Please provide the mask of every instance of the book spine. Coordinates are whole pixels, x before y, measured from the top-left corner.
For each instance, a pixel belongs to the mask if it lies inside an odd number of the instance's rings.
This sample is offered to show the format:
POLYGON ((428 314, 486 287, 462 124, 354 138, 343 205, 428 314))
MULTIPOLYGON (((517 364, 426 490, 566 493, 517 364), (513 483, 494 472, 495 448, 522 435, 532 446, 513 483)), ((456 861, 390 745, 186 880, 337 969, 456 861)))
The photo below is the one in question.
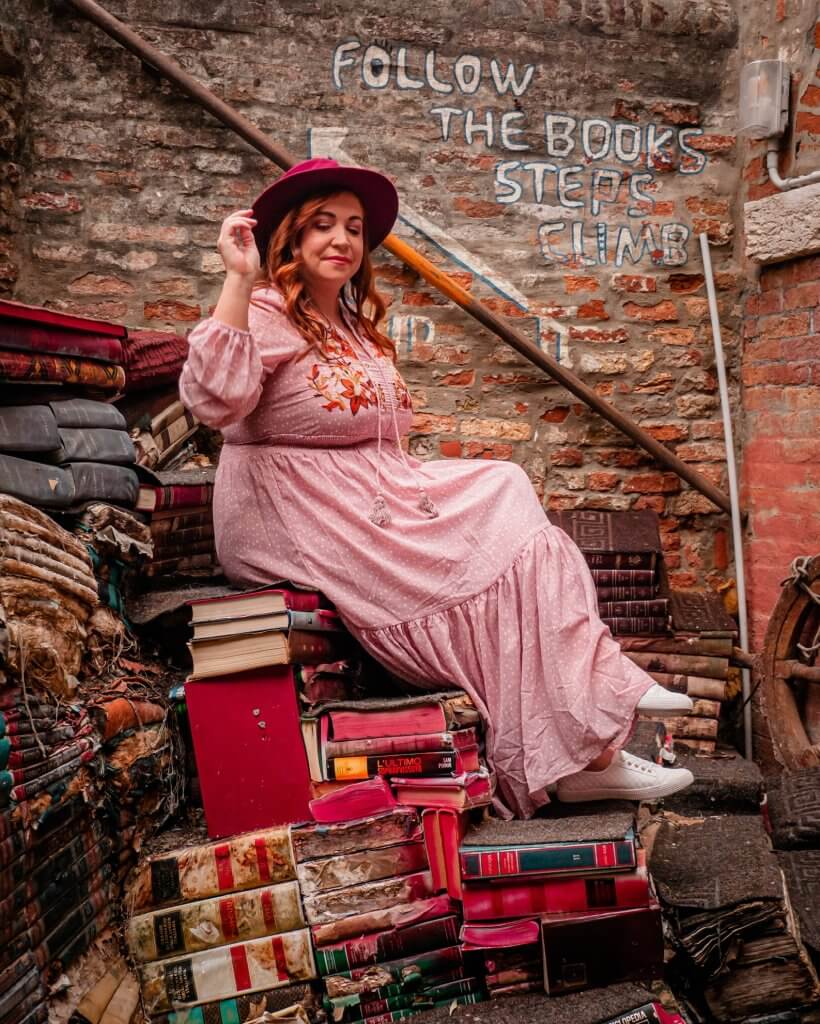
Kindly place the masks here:
POLYGON ((405 776, 410 777, 433 776, 446 776, 458 774, 460 765, 457 751, 438 751, 422 753, 397 755, 381 755, 327 758, 327 777, 331 780, 359 780, 377 776, 405 776))
POLYGON ((686 694, 694 699, 700 699, 720 703, 726 700, 727 692, 727 681, 714 679, 670 673, 649 672, 648 674, 659 684, 670 690, 686 694))
POLYGON ((306 897, 355 884, 384 879, 420 871, 427 867, 427 857, 423 841, 419 841, 373 850, 366 850, 299 864, 297 870, 302 895, 306 897))
POLYGON ((188 1005, 225 999, 243 993, 280 987, 295 981, 307 981, 316 977, 309 932, 302 930, 211 949, 182 958, 151 962, 140 967, 141 986, 147 1012, 152 1015, 188 1005))
POLYGON ((602 617, 602 621, 610 630, 613 635, 625 634, 630 635, 646 635, 663 634, 669 631, 669 618, 658 616, 653 617, 602 617))
POLYGON ((716 740, 718 735, 719 723, 717 719, 703 718, 673 717, 674 718, 654 719, 663 723, 668 732, 674 737, 686 737, 694 739, 716 740))
POLYGON ((695 656, 659 653, 626 651, 627 657, 640 667, 649 672, 661 672, 726 680, 728 676, 729 663, 728 658, 713 656, 695 656))
POLYGON ((291 836, 296 863, 332 856, 337 856, 404 843, 421 839, 421 829, 418 813, 412 808, 397 808, 377 816, 332 824, 293 826, 291 836))
POLYGON ((321 632, 291 629, 288 634, 288 663, 317 663, 335 661, 344 656, 347 650, 346 633, 333 631, 321 632))
POLYGON ((178 507, 183 508, 211 504, 213 488, 211 484, 203 484, 199 485, 179 485, 157 486, 153 488, 155 498, 154 509, 158 510, 178 507))
POLYGON ((155 547, 170 552, 173 548, 184 549, 186 545, 206 541, 213 542, 214 534, 214 527, 212 522, 206 522, 198 525, 186 526, 172 530, 156 530, 152 527, 151 532, 155 547))
POLYGON ((657 553, 653 551, 637 552, 602 552, 585 550, 581 551, 590 569, 603 570, 627 570, 636 571, 641 570, 653 572, 655 568, 657 559, 657 553))
POLYGON ((428 870, 397 878, 389 878, 310 896, 304 896, 303 903, 307 920, 310 925, 326 925, 352 915, 361 915, 417 901, 426 900, 433 896, 432 878, 428 870))
POLYGON ((453 731, 401 736, 354 740, 328 740, 325 745, 325 753, 328 758, 341 757, 404 754, 457 750, 476 745, 478 741, 477 731, 473 727, 453 731))
POLYGON ((402 991, 408 991, 419 987, 424 977, 457 967, 463 967, 463 952, 459 946, 451 946, 395 961, 359 967, 332 975, 325 976, 325 984, 329 998, 367 992, 388 984, 399 984, 403 986, 402 991))
POLYGON ((474 850, 462 847, 460 858, 463 879, 519 876, 530 874, 578 872, 604 872, 622 868, 626 870, 636 866, 636 855, 634 842, 628 839, 619 841, 604 841, 537 848, 499 849, 474 850))
POLYGON ((200 1004, 185 1010, 175 1011, 152 1018, 152 1024, 244 1024, 266 1013, 274 1013, 312 1000, 309 984, 294 983, 284 987, 200 1004))
POLYGON ((655 599, 656 591, 655 586, 596 586, 596 591, 599 602, 619 602, 650 601, 655 599))
POLYGON ((649 888, 645 868, 624 874, 589 878, 581 877, 557 878, 542 882, 537 881, 499 884, 474 883, 464 887, 463 898, 464 917, 466 921, 495 920, 503 918, 553 913, 557 914, 579 912, 609 908, 645 907, 649 905, 649 888))
POLYGON ((316 950, 317 969, 320 975, 324 975, 351 970, 356 967, 385 960, 391 960, 458 943, 458 922, 455 916, 374 934, 366 935, 361 938, 316 950))
POLYGON ((152 518, 150 525, 150 533, 155 540, 168 534, 177 535, 182 531, 198 528, 209 528, 213 531, 213 512, 209 509, 208 511, 199 513, 179 514, 161 518, 152 518))
POLYGON ((344 629, 339 616, 334 612, 324 609, 319 609, 308 611, 302 611, 294 609, 288 611, 289 625, 291 629, 311 631, 326 631, 337 632, 344 629))
POLYGON ((176 903, 208 898, 226 893, 293 880, 296 876, 287 828, 274 828, 265 831, 245 834, 224 842, 203 845, 140 861, 128 897, 133 912, 168 903, 176 903))
POLYGON ((286 882, 275 886, 268 886, 221 897, 187 903, 164 911, 155 911, 132 917, 126 926, 126 938, 132 958, 140 963, 186 953, 198 952, 216 946, 257 938, 276 933, 294 931, 304 927, 298 882, 286 882))
POLYGON ((594 583, 598 586, 631 586, 654 587, 656 580, 654 569, 626 568, 613 569, 601 568, 592 568, 591 572, 594 583))
POLYGON ((701 636, 693 637, 674 636, 662 638, 621 638, 618 642, 624 652, 638 652, 661 653, 698 657, 698 656, 731 658, 733 651, 733 642, 730 638, 722 639, 706 639, 701 636))
POLYGON ((174 536, 172 541, 166 541, 165 537, 160 541, 155 539, 154 546, 154 558, 156 562, 168 561, 174 559, 188 559, 198 556, 212 554, 215 550, 215 543, 213 531, 205 531, 203 538, 197 539, 191 538, 187 541, 180 541, 174 536))
POLYGON ((346 1007, 356 1011, 361 1018, 360 1007, 369 1002, 398 998, 412 998, 416 996, 425 996, 430 991, 467 980, 474 981, 476 979, 465 979, 464 972, 460 966, 446 971, 423 977, 419 986, 411 992, 405 991, 401 983, 393 983, 362 993, 353 993, 338 997, 323 996, 322 1003, 325 1010, 336 1020, 339 1013, 346 1007))
POLYGON ((386 930, 393 927, 402 927, 425 920, 430 920, 451 914, 455 907, 447 895, 441 894, 428 899, 424 899, 415 903, 401 904, 366 913, 355 914, 327 924, 314 926, 311 930, 315 947, 332 945, 349 938, 355 938, 372 932, 386 930))
POLYGON ((656 617, 667 618, 669 611, 669 603, 667 598, 657 598, 649 600, 634 600, 602 601, 599 595, 599 616, 606 618, 627 618, 656 617))

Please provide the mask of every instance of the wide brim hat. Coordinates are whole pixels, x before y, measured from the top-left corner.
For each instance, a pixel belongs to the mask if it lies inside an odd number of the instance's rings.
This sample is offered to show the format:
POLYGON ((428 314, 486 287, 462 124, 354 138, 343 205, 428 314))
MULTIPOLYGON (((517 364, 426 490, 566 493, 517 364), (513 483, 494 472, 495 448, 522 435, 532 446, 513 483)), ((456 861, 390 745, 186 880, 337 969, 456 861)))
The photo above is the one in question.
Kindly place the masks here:
POLYGON ((358 197, 364 209, 369 250, 376 248, 390 232, 398 214, 398 195, 392 182, 383 174, 373 169, 341 165, 333 159, 316 158, 294 165, 258 196, 252 206, 256 224, 254 235, 263 265, 266 258, 268 243, 273 232, 289 211, 314 194, 327 191, 350 191, 358 197))

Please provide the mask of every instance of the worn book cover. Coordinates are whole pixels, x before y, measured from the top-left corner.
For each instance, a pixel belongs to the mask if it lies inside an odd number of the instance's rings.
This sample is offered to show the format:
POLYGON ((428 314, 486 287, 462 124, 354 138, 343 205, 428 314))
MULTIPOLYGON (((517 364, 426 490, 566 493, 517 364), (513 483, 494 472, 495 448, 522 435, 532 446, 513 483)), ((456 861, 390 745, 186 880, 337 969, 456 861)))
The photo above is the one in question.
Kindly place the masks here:
POLYGON ((421 830, 418 812, 414 808, 397 807, 386 813, 360 819, 324 824, 318 823, 292 826, 291 837, 296 863, 375 849, 421 839, 421 830))
POLYGON ((454 945, 392 961, 359 967, 325 976, 325 984, 328 996, 332 998, 350 994, 367 992, 391 984, 401 985, 403 991, 418 988, 425 977, 464 966, 465 956, 460 946, 454 945))
POLYGON ((362 1016, 361 1007, 375 1001, 425 994, 430 990, 465 982, 472 982, 476 980, 467 976, 462 966, 458 965, 446 970, 422 977, 417 987, 408 991, 401 983, 393 983, 362 993, 351 993, 331 998, 325 994, 322 999, 322 1004, 325 1010, 335 1019, 345 1007, 356 1009, 358 1018, 362 1016))
POLYGON ((646 867, 640 867, 631 872, 591 877, 560 877, 526 880, 516 879, 502 882, 473 882, 463 887, 463 912, 466 921, 497 920, 509 917, 531 916, 535 914, 560 914, 619 908, 645 907, 649 905, 650 891, 646 867))
POLYGON ((610 617, 602 616, 602 621, 610 630, 613 635, 643 636, 666 635, 669 631, 669 619, 665 616, 625 617, 610 617))
POLYGON ((428 867, 423 839, 414 841, 377 849, 360 851, 301 863, 297 866, 297 873, 303 897, 307 897, 331 890, 420 871, 428 867))
POLYGON ((361 966, 387 960, 392 960, 458 943, 459 926, 458 919, 455 914, 441 919, 422 922, 405 927, 365 935, 315 950, 318 974, 325 975, 345 971, 361 966))
POLYGON ((389 755, 460 750, 478 746, 478 730, 474 726, 461 729, 440 732, 412 734, 403 736, 369 737, 356 740, 329 740, 323 745, 326 758, 337 758, 355 756, 389 755))
POLYGON ((552 995, 594 987, 610 985, 625 981, 648 981, 661 976, 663 963, 663 939, 660 906, 654 901, 650 906, 602 914, 549 915, 542 918, 542 934, 545 990, 552 995))
POLYGON ((287 827, 244 833, 228 840, 205 844, 143 858, 138 865, 127 895, 128 905, 133 912, 164 904, 185 902, 294 879, 295 870, 287 827))
MULTIPOLYGON (((412 1009, 416 1012, 447 1004, 461 996, 476 995, 483 992, 483 983, 476 977, 463 977, 448 981, 443 981, 439 984, 424 985, 415 991, 374 998, 378 993, 371 992, 339 997, 333 999, 325 998, 324 1004, 333 1021, 338 1024, 369 1019, 376 1015, 403 1009, 412 1009)), ((442 975, 428 980, 437 981, 447 975, 442 975)))
POLYGON ((132 958, 139 963, 201 950, 238 941, 243 941, 281 932, 293 931, 304 927, 298 881, 292 881, 180 905, 167 910, 153 911, 130 918, 126 928, 126 938, 132 958))
POLYGON ((327 924, 352 915, 359 915, 421 900, 425 900, 434 895, 432 878, 429 871, 422 871, 411 874, 347 887, 304 897, 303 903, 306 919, 311 926, 327 924))
POLYGON ((274 1014, 295 1006, 313 1006, 313 996, 309 983, 296 983, 277 988, 240 995, 169 1012, 152 1018, 152 1024, 247 1024, 267 1013, 274 1014))
POLYGON ((295 982, 313 979, 316 975, 309 932, 305 929, 206 950, 186 957, 178 957, 146 964, 140 968, 141 988, 146 1011, 151 1015, 172 1010, 185 1005, 210 1002, 257 990, 271 989, 295 982))
POLYGON ((460 862, 463 880, 473 879, 528 876, 609 873, 613 871, 628 871, 636 867, 636 848, 633 836, 615 841, 594 841, 582 843, 541 843, 514 845, 477 845, 474 836, 468 836, 460 851, 460 862))
POLYGON ((629 568, 611 569, 600 569, 592 568, 591 573, 596 589, 603 587, 647 587, 652 589, 652 596, 657 593, 658 581, 657 575, 654 569, 633 569, 629 568))
POLYGON ((316 947, 331 945, 347 939, 360 937, 369 933, 408 926, 417 923, 451 915, 459 908, 446 894, 440 894, 426 899, 421 899, 411 903, 403 903, 377 910, 356 914, 327 923, 313 926, 311 930, 313 941, 316 947))
POLYGON ((634 511, 594 510, 579 509, 577 510, 549 511, 547 515, 551 522, 565 531, 575 542, 584 555, 591 568, 602 569, 655 569, 661 549, 657 514, 648 510, 634 511))
POLYGON ((673 629, 677 633, 699 635, 706 635, 714 637, 736 637, 738 630, 737 623, 726 611, 720 597, 713 593, 686 591, 674 591, 670 596, 670 605, 673 629))

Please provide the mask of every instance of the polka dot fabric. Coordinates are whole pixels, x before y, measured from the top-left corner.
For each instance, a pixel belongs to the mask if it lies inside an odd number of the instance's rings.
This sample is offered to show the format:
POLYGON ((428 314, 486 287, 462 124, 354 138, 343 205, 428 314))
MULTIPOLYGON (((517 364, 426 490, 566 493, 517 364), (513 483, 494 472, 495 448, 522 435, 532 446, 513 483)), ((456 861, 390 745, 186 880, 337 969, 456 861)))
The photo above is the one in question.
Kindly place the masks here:
POLYGON ((185 405, 204 422, 222 430, 225 440, 216 480, 214 512, 218 560, 237 585, 260 585, 280 576, 326 592, 359 642, 398 675, 419 686, 456 685, 470 694, 488 724, 487 753, 497 773, 501 801, 518 816, 527 817, 546 801, 548 785, 581 769, 613 742, 622 742, 631 727, 636 704, 653 681, 624 657, 597 615, 594 587, 583 556, 565 533, 548 522, 525 473, 515 464, 481 460, 417 461, 398 447, 412 420, 404 385, 391 363, 361 337, 350 335, 348 346, 325 357, 303 340, 286 319, 279 294, 268 289, 255 292, 248 333, 208 318, 192 331, 179 389, 185 405), (376 491, 377 472, 391 522, 381 527, 368 519, 376 491), (427 493, 439 514, 432 518, 419 508, 419 491, 427 493), (325 386, 319 393, 312 382, 338 378, 338 403, 325 386))

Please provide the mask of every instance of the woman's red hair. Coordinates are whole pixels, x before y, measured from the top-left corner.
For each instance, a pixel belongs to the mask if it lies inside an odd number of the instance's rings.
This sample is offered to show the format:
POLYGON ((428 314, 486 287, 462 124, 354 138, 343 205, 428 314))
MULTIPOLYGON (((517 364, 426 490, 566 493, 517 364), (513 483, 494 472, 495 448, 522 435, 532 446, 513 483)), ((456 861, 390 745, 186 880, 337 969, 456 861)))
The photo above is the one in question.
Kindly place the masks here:
MULTIPOLYGON (((327 323, 311 303, 307 289, 301 275, 302 260, 293 252, 301 234, 325 202, 342 193, 335 191, 315 194, 288 212, 271 236, 264 265, 264 279, 259 285, 273 284, 283 296, 288 317, 302 336, 321 351, 327 336, 327 323)), ((385 314, 386 305, 373 284, 373 270, 367 243, 367 226, 365 221, 362 227, 365 242, 361 265, 341 293, 341 303, 360 332, 395 361, 396 355, 395 346, 389 338, 377 328, 385 314)))

